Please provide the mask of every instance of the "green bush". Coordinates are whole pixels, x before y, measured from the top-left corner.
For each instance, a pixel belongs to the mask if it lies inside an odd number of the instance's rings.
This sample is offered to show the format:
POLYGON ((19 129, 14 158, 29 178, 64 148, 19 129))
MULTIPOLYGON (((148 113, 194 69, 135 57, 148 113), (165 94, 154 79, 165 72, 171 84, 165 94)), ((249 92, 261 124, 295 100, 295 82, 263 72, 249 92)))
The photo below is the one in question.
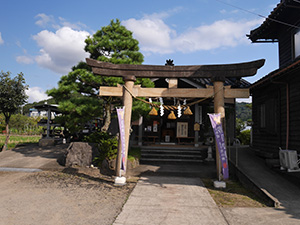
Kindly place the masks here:
MULTIPOLYGON (((94 165, 101 166, 102 161, 105 159, 109 160, 116 159, 118 150, 118 140, 116 136, 110 135, 108 133, 100 131, 98 131, 91 134, 83 140, 92 143, 98 143, 99 155, 94 158, 93 161, 94 165)), ((136 159, 140 159, 141 155, 141 149, 138 147, 131 147, 128 151, 128 160, 134 161, 136 159)))
MULTIPOLYGON (((23 135, 35 135, 42 134, 42 127, 38 126, 37 121, 41 118, 37 117, 30 117, 20 114, 13 114, 10 119, 9 124, 10 134, 23 135)), ((4 114, 0 114, 0 132, 2 133, 6 128, 5 119, 3 115, 4 114)))
POLYGON ((131 147, 128 151, 128 160, 131 160, 132 161, 136 159, 140 159, 141 157, 141 148, 139 147, 131 147))
POLYGON ((93 133, 84 139, 86 140, 85 141, 92 143, 96 143, 98 144, 99 152, 99 156, 95 157, 93 161, 95 161, 93 163, 97 165, 101 165, 102 161, 105 159, 109 160, 114 159, 117 157, 118 145, 118 141, 116 137, 105 132, 98 131, 93 133))
POLYGON ((243 130, 245 131, 241 131, 239 136, 238 137, 238 138, 240 141, 242 145, 250 145, 250 141, 251 131, 249 130, 243 130))

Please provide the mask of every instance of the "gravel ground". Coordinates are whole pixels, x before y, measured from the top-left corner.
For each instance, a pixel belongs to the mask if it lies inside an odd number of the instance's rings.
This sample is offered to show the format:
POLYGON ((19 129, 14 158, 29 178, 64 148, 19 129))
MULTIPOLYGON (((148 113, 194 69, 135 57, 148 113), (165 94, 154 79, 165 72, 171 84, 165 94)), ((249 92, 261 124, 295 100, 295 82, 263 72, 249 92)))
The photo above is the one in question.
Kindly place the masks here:
POLYGON ((135 186, 135 182, 129 182, 124 186, 119 187, 114 186, 113 178, 107 176, 101 175, 97 169, 75 169, 69 168, 62 171, 46 171, 34 173, 8 172, 0 172, 0 225, 25 225, 46 224, 65 225, 90 224, 105 225, 112 224, 116 217, 120 212, 129 195, 135 186))

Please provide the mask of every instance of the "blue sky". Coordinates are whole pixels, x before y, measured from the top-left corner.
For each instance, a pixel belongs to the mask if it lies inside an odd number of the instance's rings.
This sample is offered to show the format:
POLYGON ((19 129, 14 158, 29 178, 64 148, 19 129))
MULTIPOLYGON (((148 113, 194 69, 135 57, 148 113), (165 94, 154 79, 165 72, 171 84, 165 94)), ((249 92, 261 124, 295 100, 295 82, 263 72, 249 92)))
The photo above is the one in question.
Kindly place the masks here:
POLYGON ((155 0, 149 1, 134 0, 128 1, 97 1, 93 0, 77 1, 58 0, 45 1, 35 0, 21 1, 11 0, 2 2, 0 18, 0 71, 10 71, 14 77, 18 73, 23 72, 28 86, 29 102, 37 101, 47 98, 45 91, 56 86, 61 76, 67 74, 73 65, 89 56, 83 51, 85 38, 110 23, 110 20, 118 18, 129 30, 133 31, 133 35, 139 42, 140 50, 144 56, 144 64, 164 65, 166 59, 173 59, 176 65, 196 65, 234 63, 245 62, 265 58, 266 62, 265 66, 259 70, 257 75, 246 80, 254 82, 278 67, 278 53, 277 44, 252 44, 246 36, 253 29, 259 26, 264 19, 255 14, 267 16, 280 1, 276 0, 263 1, 259 0, 246 1, 230 0, 191 0, 187 1, 171 0, 159 1, 155 0), (247 12, 224 3, 228 3, 251 12, 247 12))

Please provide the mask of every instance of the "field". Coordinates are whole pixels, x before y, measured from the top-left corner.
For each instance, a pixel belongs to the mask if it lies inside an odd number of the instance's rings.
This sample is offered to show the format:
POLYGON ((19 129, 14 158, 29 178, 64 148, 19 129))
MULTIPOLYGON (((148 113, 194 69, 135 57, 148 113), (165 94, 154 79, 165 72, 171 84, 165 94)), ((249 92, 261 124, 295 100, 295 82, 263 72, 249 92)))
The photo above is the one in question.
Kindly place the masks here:
MULTIPOLYGON (((41 138, 41 135, 11 135, 9 141, 8 145, 8 149, 12 149, 13 148, 17 145, 19 144, 34 143, 38 143, 40 138, 41 138)), ((0 149, 2 145, 3 146, 5 141, 6 135, 0 135, 0 149)))

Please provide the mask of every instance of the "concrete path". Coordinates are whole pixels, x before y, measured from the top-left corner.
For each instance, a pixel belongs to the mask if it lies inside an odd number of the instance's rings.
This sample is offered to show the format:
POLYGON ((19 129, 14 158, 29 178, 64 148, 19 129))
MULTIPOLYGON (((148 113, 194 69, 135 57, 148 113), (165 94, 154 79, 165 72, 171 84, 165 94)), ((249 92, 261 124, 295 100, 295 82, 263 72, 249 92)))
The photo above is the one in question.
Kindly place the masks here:
POLYGON ((155 225, 204 225, 216 224, 221 225, 225 224, 236 225, 296 225, 300 224, 300 219, 296 215, 300 213, 297 209, 292 213, 281 208, 274 208, 270 207, 260 208, 219 208, 215 203, 199 178, 176 177, 170 176, 147 176, 141 178, 124 206, 122 211, 114 222, 114 225, 144 225, 148 224, 155 225))
POLYGON ((199 178, 174 177, 152 176, 147 176, 140 179, 125 205, 122 212, 117 218, 114 224, 116 225, 149 224, 154 225, 173 224, 171 225, 194 224, 201 225, 216 224, 220 225, 224 224, 228 224, 226 220, 199 178))
MULTIPOLYGON (((141 178, 129 198, 122 211, 115 221, 114 225, 159 224, 181 225, 188 224, 219 224, 242 225, 275 225, 279 224, 286 225, 296 225, 300 224, 300 187, 286 180, 287 174, 278 173, 266 166, 265 161, 257 156, 248 148, 240 148, 238 154, 238 168, 259 188, 269 195, 278 200, 280 204, 279 208, 268 207, 260 208, 218 208, 201 181, 201 177, 210 177, 215 174, 215 163, 210 163, 206 162, 200 165, 195 166, 187 165, 183 166, 173 165, 149 166, 142 166, 139 170, 133 171, 141 174, 141 178)), ((231 158, 235 162, 235 152, 232 152, 231 158)))
POLYGON ((58 145, 51 147, 45 147, 41 148, 36 144, 29 144, 27 145, 17 146, 16 148, 2 152, 0 152, 0 168, 21 168, 44 169, 61 169, 65 168, 58 163, 59 159, 63 157, 65 150, 69 145, 58 145))

